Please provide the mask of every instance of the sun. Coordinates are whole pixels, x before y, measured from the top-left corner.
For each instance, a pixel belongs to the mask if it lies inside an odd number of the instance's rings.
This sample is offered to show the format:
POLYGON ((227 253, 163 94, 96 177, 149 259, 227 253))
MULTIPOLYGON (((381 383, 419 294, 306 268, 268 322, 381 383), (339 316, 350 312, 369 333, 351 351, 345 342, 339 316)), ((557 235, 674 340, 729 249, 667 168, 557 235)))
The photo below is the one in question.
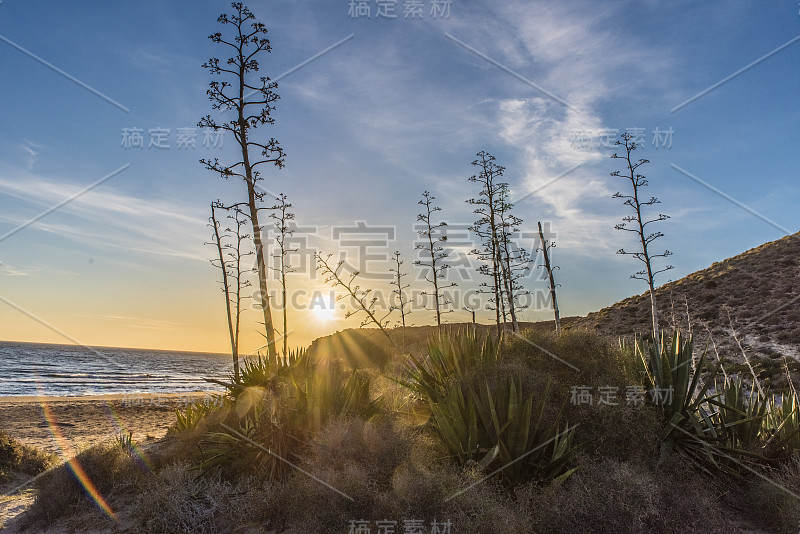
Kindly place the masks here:
POLYGON ((328 303, 322 304, 318 303, 310 308, 310 309, 316 321, 321 322, 329 322, 336 319, 338 314, 335 304, 332 306, 326 304, 328 303))

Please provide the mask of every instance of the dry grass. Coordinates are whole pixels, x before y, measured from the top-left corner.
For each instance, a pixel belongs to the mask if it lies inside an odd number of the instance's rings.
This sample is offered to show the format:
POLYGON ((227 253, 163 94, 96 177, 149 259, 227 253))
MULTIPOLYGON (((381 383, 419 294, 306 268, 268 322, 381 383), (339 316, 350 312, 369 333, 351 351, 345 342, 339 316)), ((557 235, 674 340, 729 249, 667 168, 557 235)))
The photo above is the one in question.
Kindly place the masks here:
POLYGON ((523 532, 527 530, 525 514, 519 514, 510 495, 499 488, 494 480, 480 484, 451 500, 447 499, 477 480, 479 474, 461 470, 442 460, 444 452, 440 445, 424 435, 387 418, 373 421, 345 420, 330 422, 313 446, 304 467, 350 497, 352 501, 308 477, 295 475, 284 488, 285 526, 292 532, 347 532, 349 521, 362 519, 375 520, 388 519, 400 522, 404 519, 422 519, 428 524, 435 520, 452 522, 452 532, 523 532), (309 503, 325 503, 319 506, 309 506, 309 503))
POLYGON ((800 457, 796 456, 790 463, 781 466, 775 471, 769 474, 769 479, 754 479, 747 487, 742 500, 742 507, 757 521, 774 532, 787 533, 796 533, 800 527, 800 457))
POLYGON ((146 472, 143 466, 133 461, 115 441, 87 448, 68 463, 61 465, 46 473, 35 482, 38 492, 36 499, 25 515, 26 525, 51 524, 64 518, 84 513, 93 506, 86 491, 73 470, 83 470, 101 495, 108 496, 117 493, 137 490, 143 488, 146 472))
POLYGON ((637 463, 608 459, 585 464, 578 473, 562 485, 543 488, 527 487, 518 492, 519 501, 526 509, 534 509, 538 512, 531 516, 531 531, 561 533, 584 532, 654 532, 697 533, 730 532, 732 527, 725 518, 719 498, 707 483, 694 473, 677 463, 665 466, 657 471, 637 463))
POLYGON ((138 494, 129 510, 130 517, 136 531, 157 534, 197 534, 242 531, 246 529, 266 529, 269 525, 269 518, 264 512, 272 508, 271 503, 279 493, 274 486, 263 480, 252 478, 243 478, 235 483, 224 480, 216 473, 202 474, 187 463, 175 463, 164 468, 150 482, 146 490, 138 494))
POLYGON ((56 463, 57 455, 47 453, 35 448, 21 443, 0 430, 0 483, 8 481, 17 473, 34 476, 44 471, 56 463))

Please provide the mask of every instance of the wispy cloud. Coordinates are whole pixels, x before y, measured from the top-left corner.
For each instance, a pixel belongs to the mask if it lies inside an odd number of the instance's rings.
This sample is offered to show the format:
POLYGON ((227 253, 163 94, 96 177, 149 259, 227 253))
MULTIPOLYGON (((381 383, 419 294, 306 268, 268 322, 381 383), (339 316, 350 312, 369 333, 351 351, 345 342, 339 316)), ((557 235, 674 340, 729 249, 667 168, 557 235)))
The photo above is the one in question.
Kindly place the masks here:
MULTIPOLYGON (((535 9, 523 2, 510 2, 489 13, 476 26, 474 17, 463 23, 464 30, 469 29, 473 46, 561 96, 581 112, 567 108, 527 87, 498 69, 496 76, 499 80, 505 76, 506 95, 517 93, 518 97, 500 96, 492 102, 499 137, 519 154, 519 161, 502 162, 519 177, 519 183, 511 182, 518 195, 532 194, 525 202, 534 207, 538 217, 551 221, 563 244, 577 247, 585 253, 608 252, 619 247, 610 237, 612 233, 596 229, 612 228, 618 216, 610 210, 611 187, 606 168, 598 173, 598 164, 609 157, 609 149, 579 147, 573 142, 576 132, 596 132, 611 126, 604 123, 602 108, 606 100, 620 91, 623 70, 635 64, 648 73, 655 73, 671 61, 646 46, 632 43, 608 29, 607 19, 619 15, 619 7, 586 3, 580 5, 551 2, 538 3, 535 9), (567 169, 580 164, 580 168, 558 180, 553 180, 567 169)), ((635 88, 629 83, 623 91, 633 93, 635 88)))
POLYGON ((164 331, 170 331, 192 327, 191 323, 187 323, 129 316, 109 314, 74 314, 74 317, 119 323, 124 323, 124 326, 131 328, 164 331))
POLYGON ((0 275, 7 276, 25 276, 29 274, 29 271, 17 268, 5 263, 0 262, 0 275))
POLYGON ((8 263, 0 261, 0 276, 25 276, 41 274, 45 274, 48 276, 58 275, 71 276, 77 276, 78 273, 66 270, 38 264, 34 265, 27 265, 23 267, 19 266, 15 266, 8 263))
MULTIPOLYGON (((164 256, 177 257, 195 260, 206 260, 201 239, 206 221, 197 213, 193 213, 185 207, 162 200, 148 199, 125 194, 105 183, 103 187, 88 192, 62 207, 59 211, 36 223, 24 232, 45 231, 96 248, 115 248, 164 256)), ((55 178, 47 178, 27 172, 12 179, 0 177, 0 193, 19 199, 29 206, 24 208, 26 212, 49 206, 81 191, 82 185, 55 178)), ((0 221, 16 224, 24 222, 28 219, 21 210, 5 211, 0 217, 0 221)))

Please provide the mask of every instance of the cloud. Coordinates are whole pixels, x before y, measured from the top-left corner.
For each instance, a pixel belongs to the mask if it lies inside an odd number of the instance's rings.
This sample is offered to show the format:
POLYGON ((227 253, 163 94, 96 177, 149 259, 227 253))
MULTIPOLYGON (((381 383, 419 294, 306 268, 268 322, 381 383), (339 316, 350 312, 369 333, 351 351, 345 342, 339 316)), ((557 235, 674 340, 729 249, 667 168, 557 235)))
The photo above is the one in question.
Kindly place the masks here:
POLYGON ((186 323, 154 319, 120 315, 88 314, 74 314, 73 317, 96 320, 124 323, 124 326, 131 328, 162 331, 171 331, 181 329, 192 328, 194 325, 190 323, 186 323))
POLYGON ((7 276, 27 276, 30 271, 16 268, 4 262, 0 262, 0 275, 7 276))
POLYGON ((596 136, 608 128, 603 113, 607 101, 622 94, 636 94, 643 84, 663 77, 671 58, 611 30, 610 19, 620 16, 623 6, 580 3, 540 2, 534 10, 528 3, 511 1, 487 13, 475 24, 476 17, 453 22, 454 35, 469 35, 469 45, 569 103, 569 107, 532 88, 481 58, 471 56, 478 66, 493 68, 494 83, 505 83, 505 90, 494 91, 498 96, 490 101, 498 136, 517 153, 516 160, 498 162, 508 168, 507 175, 517 198, 526 197, 527 211, 534 210, 535 217, 551 221, 563 245, 578 249, 584 254, 608 253, 618 248, 610 230, 618 219, 618 211, 610 198, 613 192, 607 177, 610 167, 602 164, 609 156, 613 137, 600 145, 596 136), (620 90, 621 80, 632 79, 623 74, 633 66, 646 76, 635 77, 620 90), (588 134, 592 143, 582 147, 575 139, 588 134))
POLYGON ((48 276, 58 275, 77 276, 78 273, 61 269, 48 267, 41 265, 31 265, 23 267, 16 267, 4 262, 0 261, 0 275, 11 276, 24 276, 40 274, 44 274, 48 276))
MULTIPOLYGON (((206 221, 198 214, 182 206, 167 201, 130 196, 114 189, 112 184, 106 183, 79 196, 59 209, 20 232, 45 231, 96 248, 106 249, 115 248, 164 256, 205 261, 206 257, 201 239, 206 221)), ((18 199, 36 208, 24 210, 29 214, 36 215, 36 210, 48 208, 78 193, 86 186, 54 178, 47 178, 28 172, 14 179, 0 178, 0 192, 18 199)), ((15 213, 4 212, 0 219, 14 225, 21 225, 31 218, 20 210, 15 213)))

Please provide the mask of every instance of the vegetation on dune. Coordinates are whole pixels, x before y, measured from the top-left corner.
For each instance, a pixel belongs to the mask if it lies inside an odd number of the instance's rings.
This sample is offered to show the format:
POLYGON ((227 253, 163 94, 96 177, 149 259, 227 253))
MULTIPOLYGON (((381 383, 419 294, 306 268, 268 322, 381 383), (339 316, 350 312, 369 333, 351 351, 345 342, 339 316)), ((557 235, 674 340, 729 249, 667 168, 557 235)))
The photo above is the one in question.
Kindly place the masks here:
POLYGON ((37 475, 56 464, 57 456, 26 445, 13 438, 4 432, 0 430, 0 483, 7 482, 17 473, 32 476, 37 475))
MULTIPOLYGON (((792 479, 799 435, 796 397, 785 397, 780 409, 768 394, 749 394, 733 379, 715 381, 716 375, 699 376, 706 363, 692 358, 692 343, 678 334, 656 346, 645 343, 615 348, 596 334, 573 329, 557 335, 532 331, 504 340, 470 331, 445 331, 431 338, 424 356, 394 355, 405 364, 389 375, 374 369, 352 369, 341 361, 317 361, 302 351, 272 363, 268 357, 244 359, 239 382, 231 381, 225 396, 181 410, 169 436, 140 455, 138 445, 122 440, 84 451, 76 459, 114 511, 123 506, 127 517, 149 532, 225 532, 233 521, 253 531, 344 532, 355 519, 448 519, 456 532, 496 532, 498 528, 529 532, 608 531, 721 532, 731 527, 723 510, 768 498, 771 514, 767 520, 754 513, 752 519, 776 529, 786 528, 795 504, 760 478, 741 478, 748 469, 774 480, 792 479), (574 388, 626 387, 638 384, 645 393, 642 404, 618 398, 616 403, 583 405, 573 401, 574 388), (731 479, 743 488, 731 494, 721 490, 731 479), (674 392, 666 403, 657 388, 674 392)), ((108 522, 66 465, 41 477, 39 497, 27 516, 29 524, 74 520, 108 522)), ((791 494, 792 482, 781 483, 791 494)))
POLYGON ((513 486, 532 478, 542 479, 565 478, 572 472, 565 467, 574 451, 572 444, 574 428, 561 428, 560 413, 551 421, 546 421, 545 414, 549 399, 549 385, 536 395, 524 392, 521 378, 510 370, 499 368, 500 374, 490 377, 486 374, 498 361, 501 351, 501 341, 488 336, 482 340, 475 333, 467 331, 458 336, 445 333, 431 340, 425 362, 409 355, 408 381, 400 381, 420 396, 431 413, 431 424, 452 457, 462 465, 473 465, 490 473, 499 468, 505 481, 513 486))

